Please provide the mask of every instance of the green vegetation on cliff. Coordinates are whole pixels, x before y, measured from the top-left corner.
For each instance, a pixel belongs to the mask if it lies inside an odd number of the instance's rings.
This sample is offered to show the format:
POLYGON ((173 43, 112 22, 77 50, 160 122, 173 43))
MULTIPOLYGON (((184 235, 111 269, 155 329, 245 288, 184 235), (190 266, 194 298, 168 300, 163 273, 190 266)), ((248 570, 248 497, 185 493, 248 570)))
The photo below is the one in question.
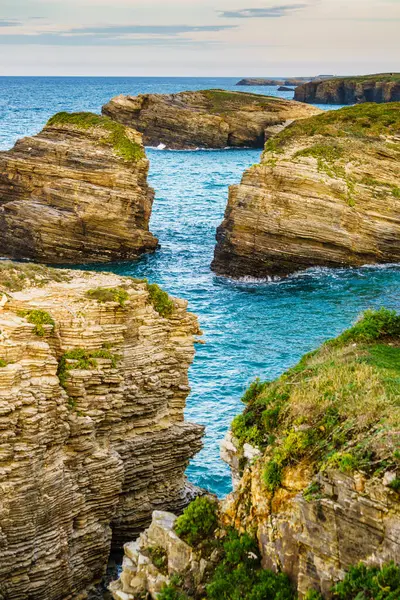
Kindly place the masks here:
POLYGON ((98 288, 87 291, 87 295, 90 299, 94 299, 101 303, 113 302, 118 303, 122 308, 130 297, 128 293, 122 286, 117 288, 98 288))
POLYGON ((264 147, 267 152, 280 153, 289 142, 302 137, 322 136, 340 141, 340 138, 351 137, 358 139, 373 139, 383 135, 387 137, 398 135, 400 131, 400 101, 386 104, 367 103, 338 110, 328 111, 320 115, 297 121, 269 140, 264 147))
POLYGON ((57 373, 59 379, 62 386, 65 387, 66 385, 69 371, 74 370, 88 370, 95 369, 99 366, 96 359, 108 359, 111 363, 111 367, 115 368, 119 357, 111 353, 108 349, 90 350, 82 348, 78 348, 66 352, 60 357, 57 373))
POLYGON ((0 291, 11 292, 17 292, 29 287, 43 287, 51 282, 68 282, 71 278, 71 274, 65 271, 44 266, 39 264, 23 263, 19 263, 8 261, 0 261, 0 291))
POLYGON ((244 92, 234 92, 217 89, 212 90, 205 90, 202 92, 210 104, 210 111, 220 114, 227 113, 240 110, 244 106, 248 107, 250 103, 262 109, 268 107, 271 111, 275 105, 279 104, 279 100, 275 97, 265 96, 244 92))
POLYGON ((129 137, 127 133, 127 128, 123 125, 114 121, 107 117, 87 112, 72 113, 60 112, 51 117, 46 125, 49 127, 59 127, 68 126, 83 130, 96 129, 104 130, 105 136, 101 141, 105 144, 112 146, 115 154, 127 161, 137 161, 145 156, 143 148, 129 137))
POLYGON ((161 289, 157 284, 153 283, 154 284, 148 284, 147 287, 148 292, 150 301, 156 311, 162 316, 166 318, 170 317, 174 310, 174 305, 173 301, 169 297, 168 293, 161 289))
POLYGON ((268 492, 274 492, 281 484, 285 468, 303 462, 316 472, 332 467, 348 472, 359 470, 379 477, 386 469, 400 470, 400 449, 394 433, 400 427, 400 316, 394 312, 383 308, 377 311, 367 311, 355 325, 335 339, 327 342, 318 350, 303 357, 299 364, 272 382, 254 382, 244 397, 246 408, 232 423, 232 432, 242 446, 246 442, 260 447, 264 452, 264 483, 268 492))
POLYGON ((43 337, 46 332, 45 325, 51 326, 51 331, 54 331, 55 323, 53 319, 49 313, 45 311, 41 310, 34 309, 32 310, 26 310, 18 311, 18 316, 25 318, 30 323, 35 325, 34 332, 37 336, 43 337))

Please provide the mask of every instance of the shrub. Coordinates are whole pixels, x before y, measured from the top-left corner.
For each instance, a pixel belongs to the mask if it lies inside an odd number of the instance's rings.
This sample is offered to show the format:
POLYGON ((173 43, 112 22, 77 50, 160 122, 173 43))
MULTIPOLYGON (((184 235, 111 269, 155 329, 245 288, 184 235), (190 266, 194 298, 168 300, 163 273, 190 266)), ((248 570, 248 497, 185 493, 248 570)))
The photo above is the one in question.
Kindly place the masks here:
POLYGON ((333 589, 333 597, 339 600, 397 600, 400 596, 400 568, 393 563, 389 563, 381 568, 373 567, 368 567, 362 564, 350 568, 343 581, 337 584, 333 589))
POLYGON ((400 494, 400 478, 398 477, 396 477, 389 485, 389 487, 395 491, 399 492, 400 494))
POLYGON ((23 317, 30 323, 35 325, 34 332, 37 336, 43 337, 46 333, 44 325, 51 325, 51 331, 54 331, 55 323, 53 319, 49 313, 41 310, 34 309, 32 310, 26 310, 18 311, 18 316, 23 317))
POLYGON ((0 359, 0 368, 3 368, 7 366, 8 364, 8 362, 2 359, 0 359))
POLYGON ((338 338, 329 341, 327 345, 340 346, 352 342, 372 342, 376 340, 400 336, 400 316, 393 310, 389 310, 384 308, 375 311, 371 310, 367 310, 359 321, 351 328, 342 333, 338 338))
POLYGON ((323 600, 323 597, 320 592, 317 591, 313 589, 307 592, 304 598, 304 600, 323 600))
POLYGON ((118 303, 122 308, 130 297, 127 291, 121 287, 116 288, 98 288, 90 290, 86 294, 89 298, 97 300, 100 303, 113 302, 118 303))
POLYGON ((168 572, 168 557, 166 552, 161 546, 157 546, 147 548, 148 553, 152 562, 155 567, 165 574, 168 572))
POLYGON ((282 468, 276 461, 272 460, 268 462, 263 472, 263 480, 267 490, 273 493, 281 484, 282 476, 282 468))
POLYGON ((217 505, 216 501, 207 496, 198 497, 187 507, 183 513, 177 520, 175 524, 175 530, 178 536, 185 540, 190 546, 195 546, 212 535, 218 524, 217 505))
POLYGON ((158 600, 188 600, 188 596, 183 592, 179 590, 173 585, 167 585, 169 586, 165 586, 157 596, 158 600))
POLYGON ((148 284, 147 287, 150 301, 153 306, 158 313, 162 316, 166 318, 172 315, 174 309, 174 305, 173 301, 169 297, 169 295, 156 284, 148 284))
POLYGON ((241 400, 245 405, 252 401, 256 399, 264 389, 266 385, 266 383, 261 382, 259 378, 256 378, 250 385, 244 394, 241 400))
POLYGON ((110 360, 113 368, 115 368, 119 357, 105 349, 101 349, 92 351, 80 348, 76 348, 76 349, 68 351, 60 357, 57 373, 61 385, 65 388, 68 372, 75 369, 80 370, 88 370, 97 368, 97 363, 96 358, 102 358, 110 360))

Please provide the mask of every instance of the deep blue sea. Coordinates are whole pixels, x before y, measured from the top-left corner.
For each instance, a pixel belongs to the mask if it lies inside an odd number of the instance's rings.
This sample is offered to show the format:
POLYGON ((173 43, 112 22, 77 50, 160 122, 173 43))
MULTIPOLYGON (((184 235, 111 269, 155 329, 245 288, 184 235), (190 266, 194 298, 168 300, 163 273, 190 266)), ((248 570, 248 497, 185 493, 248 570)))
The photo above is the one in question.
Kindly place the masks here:
MULTIPOLYGON (((188 299, 190 310, 198 314, 204 334, 205 345, 197 346, 197 354, 190 372, 191 392, 186 411, 187 419, 206 425, 205 449, 194 459, 188 470, 191 481, 222 495, 230 491, 230 473, 219 457, 219 445, 232 419, 242 408, 240 399, 247 385, 257 376, 267 379, 275 377, 297 362, 303 354, 348 326, 367 308, 384 306, 400 309, 400 266, 370 267, 334 270, 312 269, 284 280, 271 282, 235 281, 215 276, 210 270, 215 240, 215 230, 223 216, 229 185, 239 181, 244 170, 259 159, 260 152, 255 150, 193 151, 163 151, 147 149, 151 163, 150 182, 157 192, 151 222, 151 231, 160 238, 161 247, 155 254, 131 263, 108 265, 103 269, 129 275, 144 276, 161 285, 172 294, 188 299)), ((62 110, 99 112, 102 105, 119 93, 171 92, 209 88, 235 89, 236 78, 199 79, 183 78, 4 78, 0 80, 0 149, 9 149, 18 137, 38 132, 51 115, 62 110)), ((244 88, 248 91, 277 95, 276 88, 244 88)), ((278 95, 291 98, 291 92, 278 95)))

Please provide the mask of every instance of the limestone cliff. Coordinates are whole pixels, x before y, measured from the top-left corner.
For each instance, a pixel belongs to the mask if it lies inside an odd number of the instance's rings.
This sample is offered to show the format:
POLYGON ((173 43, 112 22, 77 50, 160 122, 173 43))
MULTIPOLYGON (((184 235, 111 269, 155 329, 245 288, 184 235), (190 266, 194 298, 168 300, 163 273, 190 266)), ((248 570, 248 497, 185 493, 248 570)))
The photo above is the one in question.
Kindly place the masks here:
POLYGON ((302 102, 322 104, 353 104, 365 102, 375 102, 379 103, 400 101, 400 74, 389 73, 385 74, 354 77, 336 78, 324 80, 319 80, 303 83, 296 88, 295 93, 295 100, 302 102))
POLYGON ((158 241, 149 231, 149 223, 154 193, 147 183, 148 165, 140 134, 102 117, 89 113, 61 113, 52 117, 41 133, 18 141, 12 150, 0 153, 0 255, 49 263, 67 263, 102 262, 137 258, 141 253, 155 250, 158 241))
POLYGON ((308 117, 319 112, 316 108, 286 100, 252 94, 219 90, 206 90, 194 92, 185 92, 168 95, 150 94, 135 96, 117 96, 102 108, 104 114, 121 123, 133 127, 142 133, 145 144, 157 146, 161 144, 174 149, 192 148, 262 147, 265 141, 279 128, 286 125, 293 120, 308 117))
POLYGON ((278 79, 249 78, 242 79, 235 85, 240 86, 298 86, 302 84, 311 80, 311 78, 301 77, 299 78, 292 78, 280 80, 278 79))
POLYGON ((369 311, 349 330, 303 358, 300 363, 275 381, 263 383, 255 381, 244 395, 245 411, 232 422, 232 430, 222 447, 223 458, 234 468, 234 492, 216 506, 215 500, 205 497, 196 499, 177 520, 172 514, 155 512, 151 526, 136 542, 126 544, 122 576, 110 586, 114 600, 134 600, 149 592, 151 599, 208 600, 292 600, 367 599, 394 600, 400 597, 400 440, 399 376, 400 372, 400 314, 382 309, 375 312, 369 311))
POLYGON ((267 142, 261 162, 245 172, 241 184, 231 186, 224 220, 218 230, 214 261, 212 267, 217 273, 237 277, 249 275, 254 277, 283 276, 311 266, 355 266, 370 263, 400 262, 400 103, 382 105, 367 104, 325 113, 293 124, 267 142))
POLYGON ((189 460, 201 447, 203 428, 184 421, 183 411, 189 390, 188 369, 194 355, 194 336, 199 333, 197 318, 186 311, 187 302, 170 298, 156 286, 142 281, 110 274, 50 269, 37 265, 0 262, 0 490, 0 599, 5 600, 63 600, 83 598, 86 590, 103 575, 113 538, 115 548, 134 537, 149 523, 153 509, 164 508, 180 511, 195 494, 183 475, 189 460))

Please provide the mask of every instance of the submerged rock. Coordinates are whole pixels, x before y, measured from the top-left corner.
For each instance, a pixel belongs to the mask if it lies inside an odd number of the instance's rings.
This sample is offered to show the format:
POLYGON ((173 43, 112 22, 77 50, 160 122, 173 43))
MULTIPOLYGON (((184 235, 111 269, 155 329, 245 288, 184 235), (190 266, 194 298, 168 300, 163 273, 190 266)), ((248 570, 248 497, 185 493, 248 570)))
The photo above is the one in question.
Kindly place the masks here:
POLYGON ((217 273, 236 277, 245 276, 261 277, 282 276, 313 266, 355 266, 371 263, 400 262, 400 104, 385 105, 369 104, 329 112, 291 125, 267 143, 260 163, 246 171, 240 185, 231 186, 224 220, 217 232, 217 244, 212 268, 217 273))
POLYGON ((188 370, 194 355, 194 336, 200 333, 196 317, 186 311, 187 301, 169 298, 166 293, 144 281, 109 274, 50 269, 39 265, 0 262, 0 298, 6 298, 0 309, 0 427, 3 435, 0 456, 0 597, 6 599, 63 600, 80 598, 104 573, 112 542, 115 549, 137 536, 150 521, 152 512, 159 508, 180 511, 197 493, 184 476, 189 459, 200 450, 203 427, 185 422, 183 412, 189 391, 188 370))
POLYGON ((240 92, 230 92, 222 90, 206 90, 166 95, 150 94, 136 96, 117 96, 102 108, 103 113, 116 121, 135 128, 142 133, 145 144, 156 146, 163 145, 169 148, 177 149, 241 147, 263 147, 265 140, 275 133, 277 126, 282 127, 296 119, 308 117, 321 111, 303 104, 282 99, 240 92))
POLYGON ((0 153, 0 255, 49 263, 67 263, 102 262, 133 259, 145 252, 153 251, 157 246, 157 240, 149 231, 149 223, 154 193, 147 183, 148 163, 139 133, 105 118, 89 113, 60 113, 51 118, 41 133, 18 141, 12 150, 0 153))
POLYGON ((379 103, 400 101, 400 74, 393 73, 353 77, 337 78, 313 81, 299 85, 295 91, 295 100, 308 103, 329 104, 353 104, 365 102, 375 102, 379 103))

